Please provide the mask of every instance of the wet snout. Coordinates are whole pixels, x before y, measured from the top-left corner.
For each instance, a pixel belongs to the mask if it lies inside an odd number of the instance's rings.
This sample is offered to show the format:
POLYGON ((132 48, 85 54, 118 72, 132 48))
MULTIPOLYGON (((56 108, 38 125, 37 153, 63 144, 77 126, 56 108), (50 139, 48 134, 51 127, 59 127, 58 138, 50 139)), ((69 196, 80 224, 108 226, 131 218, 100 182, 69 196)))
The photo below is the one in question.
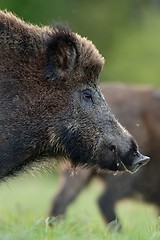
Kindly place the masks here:
POLYGON ((138 154, 134 160, 131 167, 128 169, 132 172, 135 172, 142 166, 148 163, 150 159, 148 156, 142 155, 142 154, 138 152, 138 154))

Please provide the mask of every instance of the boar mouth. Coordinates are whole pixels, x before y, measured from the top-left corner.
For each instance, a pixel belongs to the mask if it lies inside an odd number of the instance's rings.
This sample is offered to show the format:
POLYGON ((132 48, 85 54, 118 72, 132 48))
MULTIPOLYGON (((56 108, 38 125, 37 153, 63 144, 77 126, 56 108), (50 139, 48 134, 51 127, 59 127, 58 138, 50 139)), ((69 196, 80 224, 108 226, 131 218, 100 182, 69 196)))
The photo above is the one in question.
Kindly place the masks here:
MULTIPOLYGON (((122 162, 118 157, 116 161, 117 171, 125 171, 131 173, 135 172, 136 171, 131 171, 129 167, 128 169, 123 162, 122 162)), ((137 168, 137 170, 138 170, 138 169, 137 168)))

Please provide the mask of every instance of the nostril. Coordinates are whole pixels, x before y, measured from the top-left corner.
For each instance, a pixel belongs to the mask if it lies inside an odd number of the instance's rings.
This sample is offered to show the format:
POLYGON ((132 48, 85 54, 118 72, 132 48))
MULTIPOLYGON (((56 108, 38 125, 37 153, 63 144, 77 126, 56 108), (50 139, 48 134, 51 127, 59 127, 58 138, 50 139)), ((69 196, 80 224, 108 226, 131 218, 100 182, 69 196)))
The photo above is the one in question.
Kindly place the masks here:
POLYGON ((135 165, 144 165, 149 162, 150 158, 148 156, 140 155, 139 158, 137 158, 134 162, 135 165))
POLYGON ((111 145, 110 148, 110 149, 114 154, 116 151, 116 146, 115 145, 111 145))

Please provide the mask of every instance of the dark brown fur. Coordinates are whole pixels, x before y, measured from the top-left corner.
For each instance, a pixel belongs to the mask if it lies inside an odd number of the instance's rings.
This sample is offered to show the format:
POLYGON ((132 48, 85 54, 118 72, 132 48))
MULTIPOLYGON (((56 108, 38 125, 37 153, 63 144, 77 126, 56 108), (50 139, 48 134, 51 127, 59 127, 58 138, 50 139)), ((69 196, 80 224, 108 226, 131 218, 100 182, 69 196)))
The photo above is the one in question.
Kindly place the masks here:
POLYGON ((0 142, 0 178, 14 174, 30 162, 37 161, 51 157, 60 158, 69 158, 73 165, 93 165, 103 169, 120 170, 128 169, 133 171, 148 161, 148 158, 141 155, 138 151, 136 142, 132 137, 118 122, 111 113, 98 87, 98 76, 105 61, 91 42, 68 29, 63 27, 40 27, 31 25, 26 23, 10 13, 1 11, 0 14, 0 142))
POLYGON ((64 215, 68 206, 78 195, 83 188, 95 177, 101 177, 105 184, 104 192, 100 197, 98 201, 99 206, 106 223, 110 223, 118 218, 115 212, 115 204, 120 200, 135 195, 139 193, 145 201, 155 204, 160 212, 160 195, 159 191, 160 187, 160 155, 160 110, 159 112, 160 104, 160 91, 150 87, 130 86, 119 84, 105 84, 101 86, 102 91, 115 115, 123 124, 136 138, 142 151, 148 154, 151 158, 151 162, 132 175, 127 173, 119 174, 115 176, 109 173, 103 174, 97 174, 94 168, 88 169, 78 168, 76 176, 70 176, 70 174, 67 170, 63 175, 63 183, 59 192, 53 203, 50 213, 51 216, 55 216, 64 215))

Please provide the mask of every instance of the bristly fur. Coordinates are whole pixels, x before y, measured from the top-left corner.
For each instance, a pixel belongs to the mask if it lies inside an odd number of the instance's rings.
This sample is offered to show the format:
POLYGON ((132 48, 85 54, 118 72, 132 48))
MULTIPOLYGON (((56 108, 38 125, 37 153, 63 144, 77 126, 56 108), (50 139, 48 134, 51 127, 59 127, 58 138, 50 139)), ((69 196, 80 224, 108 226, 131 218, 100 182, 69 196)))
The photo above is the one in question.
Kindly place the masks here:
POLYGON ((76 49, 79 59, 82 63, 82 65, 87 66, 89 62, 89 65, 92 64, 95 66, 99 67, 100 69, 101 70, 104 64, 104 59, 92 42, 85 37, 81 37, 79 34, 72 32, 70 28, 67 24, 59 23, 58 25, 57 23, 53 29, 53 31, 52 35, 54 32, 53 38, 64 39, 69 40, 75 44, 76 49))
MULTIPOLYGON (((28 72, 36 73, 37 68, 40 69, 45 59, 43 59, 46 49, 46 42, 48 46, 48 51, 55 50, 54 46, 55 40, 65 41, 65 48, 72 47, 73 51, 76 50, 76 59, 71 59, 77 61, 77 65, 81 65, 90 75, 93 70, 97 70, 97 78, 99 73, 103 66, 104 62, 104 58, 100 54, 91 41, 84 37, 82 37, 76 33, 73 33, 68 26, 64 26, 59 23, 55 28, 46 26, 42 27, 37 26, 27 23, 22 20, 18 18, 10 12, 6 12, 0 11, 0 37, 1 45, 5 51, 4 54, 9 54, 11 49, 14 53, 15 61, 14 68, 17 72, 17 75, 22 73, 24 70, 28 72), (25 66, 27 64, 30 63, 28 71, 25 66), (39 60, 37 63, 37 58, 39 60), (90 68, 90 70, 87 69, 90 68)), ((49 65, 48 70, 48 76, 54 77, 55 75, 49 65)), ((73 58, 72 51, 70 56, 73 58)), ((5 66, 9 64, 4 64, 5 66)), ((95 81, 95 79, 92 80, 95 81)))

